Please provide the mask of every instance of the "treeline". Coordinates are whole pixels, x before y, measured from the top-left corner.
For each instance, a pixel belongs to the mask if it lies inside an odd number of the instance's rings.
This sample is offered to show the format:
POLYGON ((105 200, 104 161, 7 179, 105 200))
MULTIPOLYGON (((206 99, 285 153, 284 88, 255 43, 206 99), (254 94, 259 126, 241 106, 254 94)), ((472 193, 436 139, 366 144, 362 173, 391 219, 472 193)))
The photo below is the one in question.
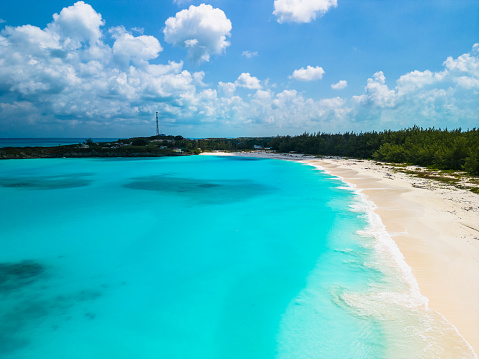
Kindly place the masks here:
POLYGON ((189 154, 197 154, 203 151, 221 150, 232 151, 252 150, 256 148, 270 148, 278 152, 295 152, 314 155, 349 157, 399 163, 407 163, 444 170, 462 170, 474 175, 479 175, 479 128, 466 131, 456 130, 426 129, 415 127, 398 131, 369 132, 359 133, 348 132, 341 134, 315 133, 296 136, 222 138, 188 139, 181 136, 164 136, 138 137, 106 143, 95 144, 92 140, 84 142, 89 148, 81 148, 81 144, 54 147, 16 148, 0 148, 0 158, 79 157, 163 156, 189 154))
POLYGON ((271 137, 242 137, 238 138, 216 138, 194 139, 185 139, 175 142, 180 146, 188 150, 199 148, 204 152, 216 150, 233 151, 254 150, 254 146, 267 147, 272 139, 271 137))
POLYGON ((479 175, 479 129, 474 129, 467 131, 458 130, 425 129, 415 126, 411 128, 398 131, 368 132, 358 134, 350 132, 339 134, 316 133, 310 134, 306 133, 298 136, 280 136, 272 138, 269 143, 270 147, 279 152, 288 152, 295 151, 306 154, 350 157, 400 163, 409 163, 422 166, 426 166, 444 170, 462 170, 474 175, 479 175))

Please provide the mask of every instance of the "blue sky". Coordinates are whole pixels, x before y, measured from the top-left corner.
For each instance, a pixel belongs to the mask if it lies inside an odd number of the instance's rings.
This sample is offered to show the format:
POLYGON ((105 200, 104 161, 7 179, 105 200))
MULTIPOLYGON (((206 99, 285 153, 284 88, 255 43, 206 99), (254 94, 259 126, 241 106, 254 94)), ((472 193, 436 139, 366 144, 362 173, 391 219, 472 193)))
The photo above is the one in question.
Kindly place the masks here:
POLYGON ((361 131, 404 128, 415 124, 424 127, 473 128, 479 123, 479 2, 471 0, 354 0, 214 0, 208 1, 166 0, 108 1, 19 0, 0 4, 0 137, 127 137, 155 134, 154 117, 157 110, 160 114, 162 132, 193 137, 216 136, 261 136, 322 131, 326 132, 361 131))

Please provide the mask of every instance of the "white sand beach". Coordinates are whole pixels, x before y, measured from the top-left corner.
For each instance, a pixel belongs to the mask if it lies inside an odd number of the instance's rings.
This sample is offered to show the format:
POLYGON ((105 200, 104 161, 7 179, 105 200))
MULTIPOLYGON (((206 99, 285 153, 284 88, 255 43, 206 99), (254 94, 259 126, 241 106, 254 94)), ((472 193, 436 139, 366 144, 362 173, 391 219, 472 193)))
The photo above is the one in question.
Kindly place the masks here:
POLYGON ((341 177, 347 182, 354 185, 366 195, 377 207, 375 211, 381 218, 384 225, 400 249, 418 282, 422 294, 429 299, 429 308, 438 312, 454 325, 477 353, 479 349, 479 196, 466 190, 447 188, 437 182, 411 177, 376 164, 371 161, 361 161, 338 159, 326 159, 324 160, 308 160, 311 164, 320 166, 332 174, 341 177))
MULTIPOLYGON (((459 332, 473 348, 476 354, 479 352, 479 196, 469 191, 454 188, 435 181, 413 177, 396 171, 392 168, 375 162, 349 159, 319 159, 298 155, 279 155, 271 153, 255 152, 235 155, 275 158, 300 161, 328 171, 332 175, 341 177, 344 181, 354 186, 376 205, 375 211, 380 217, 387 230, 398 246, 418 283, 422 294, 429 299, 429 308, 439 313, 455 326, 459 332)), ((211 155, 221 155, 216 152, 211 155)))

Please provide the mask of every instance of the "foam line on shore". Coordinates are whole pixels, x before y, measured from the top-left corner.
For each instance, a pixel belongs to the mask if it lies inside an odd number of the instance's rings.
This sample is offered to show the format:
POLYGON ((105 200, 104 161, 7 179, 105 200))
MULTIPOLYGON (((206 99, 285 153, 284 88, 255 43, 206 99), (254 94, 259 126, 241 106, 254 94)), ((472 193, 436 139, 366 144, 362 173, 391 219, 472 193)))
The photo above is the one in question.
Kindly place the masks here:
POLYGON ((353 208, 357 211, 364 211, 367 215, 367 222, 371 227, 365 230, 364 234, 376 238, 378 246, 374 249, 379 252, 388 252, 393 259, 396 265, 401 271, 406 282, 409 286, 413 295, 422 297, 420 302, 424 303, 426 308, 428 309, 427 304, 430 300, 421 294, 418 283, 412 272, 411 268, 406 262, 404 256, 395 242, 387 231, 379 215, 374 211, 377 207, 356 185, 348 182, 342 177, 331 173, 321 166, 301 161, 299 162, 301 163, 315 167, 336 178, 343 182, 346 186, 340 186, 339 189, 350 190, 360 199, 357 204, 353 204, 353 208))
POLYGON ((362 233, 357 233, 376 238, 375 252, 379 254, 387 254, 394 262, 397 269, 399 269, 403 279, 409 288, 409 298, 405 300, 415 306, 422 307, 426 311, 430 311, 437 315, 452 328, 457 335, 463 342, 463 343, 470 351, 471 358, 479 359, 473 348, 466 339, 462 336, 457 328, 440 313, 429 308, 429 299, 421 293, 418 282, 413 273, 411 268, 407 263, 403 254, 383 223, 381 217, 374 211, 377 207, 375 203, 367 198, 362 189, 358 188, 355 184, 347 182, 343 177, 332 173, 320 165, 311 163, 304 161, 297 161, 300 163, 311 166, 343 182, 347 186, 339 186, 336 188, 353 191, 359 200, 358 203, 352 205, 352 209, 359 212, 364 211, 367 217, 367 221, 370 227, 365 229, 362 233))

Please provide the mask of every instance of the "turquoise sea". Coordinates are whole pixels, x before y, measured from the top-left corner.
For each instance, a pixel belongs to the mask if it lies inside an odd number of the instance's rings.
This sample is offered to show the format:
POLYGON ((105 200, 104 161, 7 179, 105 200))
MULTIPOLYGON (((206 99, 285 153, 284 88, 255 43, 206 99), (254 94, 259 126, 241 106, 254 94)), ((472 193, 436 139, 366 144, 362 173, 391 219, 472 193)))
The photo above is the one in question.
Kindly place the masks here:
POLYGON ((310 166, 287 161, 241 157, 191 156, 187 157, 128 159, 117 158, 6 160, 0 162, 0 354, 3 359, 47 358, 51 359, 130 358, 155 359, 226 359, 401 358, 445 358, 444 338, 456 345, 455 358, 470 357, 471 352, 452 326, 436 313, 427 310, 427 299, 421 296, 408 268, 367 201, 338 179, 310 166))

